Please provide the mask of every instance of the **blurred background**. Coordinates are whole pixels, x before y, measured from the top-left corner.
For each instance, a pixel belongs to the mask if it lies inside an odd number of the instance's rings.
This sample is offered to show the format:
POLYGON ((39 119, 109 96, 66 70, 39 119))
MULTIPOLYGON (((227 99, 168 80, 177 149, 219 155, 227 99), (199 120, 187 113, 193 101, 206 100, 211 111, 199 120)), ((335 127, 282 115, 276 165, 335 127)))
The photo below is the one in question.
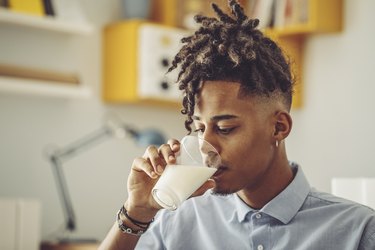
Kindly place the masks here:
MULTIPOLYGON (((183 125, 184 117, 180 114, 179 97, 169 79, 164 76, 165 68, 171 57, 169 49, 178 43, 178 39, 192 29, 191 13, 212 13, 202 1, 190 1, 156 0, 144 3, 140 10, 150 10, 140 14, 120 0, 41 1, 52 5, 49 9, 36 6, 19 6, 16 1, 1 1, 0 24, 0 198, 34 199, 40 202, 40 240, 49 240, 56 236, 57 230, 64 225, 64 215, 50 163, 44 154, 48 145, 64 146, 101 127, 108 113, 115 114, 128 124, 138 129, 152 128, 161 131, 168 138, 180 138, 186 133, 183 125), (160 38, 154 41, 149 39, 149 32, 160 38), (145 48, 146 55, 138 48, 145 48), (154 68, 153 64, 162 66, 154 68)), ((293 130, 286 142, 289 159, 300 163, 312 186, 331 193, 331 178, 336 177, 375 177, 375 160, 371 157, 375 137, 372 133, 375 116, 374 79, 375 33, 371 31, 371 24, 375 22, 375 2, 371 0, 352 0, 332 1, 333 5, 328 8, 333 13, 323 13, 321 1, 306 1, 309 8, 318 7, 322 12, 302 9, 298 15, 306 15, 296 21, 290 16, 267 15, 255 11, 256 1, 243 1, 249 14, 268 21, 265 28, 269 34, 280 40, 296 63, 295 69, 299 83, 298 102, 292 110, 293 130), (318 15, 327 20, 320 24, 318 15)), ((77 227, 72 236, 95 238, 101 241, 112 225, 117 211, 126 198, 126 182, 130 167, 134 158, 143 154, 145 146, 138 146, 130 137, 122 139, 107 139, 64 163, 63 169, 77 219, 77 227)), ((285 5, 281 13, 287 13, 285 5)), ((132 1, 139 5, 143 1, 132 1)), ((286 5, 295 1, 286 1, 286 5)), ((215 1, 221 4, 226 1, 215 1)))

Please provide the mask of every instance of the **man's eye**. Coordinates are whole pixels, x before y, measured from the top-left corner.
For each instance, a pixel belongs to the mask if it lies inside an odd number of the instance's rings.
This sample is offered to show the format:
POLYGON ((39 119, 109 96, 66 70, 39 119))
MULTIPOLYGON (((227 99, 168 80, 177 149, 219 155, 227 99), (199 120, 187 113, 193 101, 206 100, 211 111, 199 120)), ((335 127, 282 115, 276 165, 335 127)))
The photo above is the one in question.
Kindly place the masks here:
POLYGON ((234 127, 228 128, 222 128, 218 127, 217 130, 219 133, 224 134, 228 134, 234 130, 235 128, 234 127))

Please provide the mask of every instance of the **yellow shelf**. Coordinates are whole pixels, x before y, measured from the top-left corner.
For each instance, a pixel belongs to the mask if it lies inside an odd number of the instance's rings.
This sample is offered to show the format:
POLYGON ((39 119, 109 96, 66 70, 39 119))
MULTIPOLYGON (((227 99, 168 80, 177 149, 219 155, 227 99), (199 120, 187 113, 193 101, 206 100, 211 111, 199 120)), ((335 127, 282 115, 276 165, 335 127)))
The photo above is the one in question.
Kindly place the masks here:
MULTIPOLYGON (((314 34, 329 33, 342 31, 343 7, 343 0, 299 0, 304 2, 308 7, 307 14, 307 18, 305 22, 292 24, 282 27, 265 29, 265 34, 276 40, 281 46, 292 63, 292 71, 296 81, 295 94, 293 102, 293 108, 297 108, 303 106, 303 65, 304 43, 308 36, 314 34)), ((140 23, 134 20, 134 23, 109 25, 105 31, 106 41, 104 59, 105 63, 104 70, 104 99, 111 102, 142 103, 149 103, 149 100, 144 100, 137 96, 136 87, 137 80, 135 76, 136 68, 138 60, 135 50, 137 49, 136 30, 140 23), (121 32, 116 35, 111 35, 116 25, 125 25, 122 34, 121 32), (122 57, 117 56, 122 54, 127 55, 122 57), (126 70, 123 65, 127 65, 126 70)), ((159 22, 165 25, 177 26, 177 18, 179 18, 176 13, 180 13, 177 9, 181 0, 153 0, 154 7, 152 14, 153 21, 159 22)), ((211 0, 225 9, 227 1, 221 0, 211 0)), ((162 100, 152 100, 162 102, 162 100)), ((242 1, 246 5, 246 1, 242 1)))

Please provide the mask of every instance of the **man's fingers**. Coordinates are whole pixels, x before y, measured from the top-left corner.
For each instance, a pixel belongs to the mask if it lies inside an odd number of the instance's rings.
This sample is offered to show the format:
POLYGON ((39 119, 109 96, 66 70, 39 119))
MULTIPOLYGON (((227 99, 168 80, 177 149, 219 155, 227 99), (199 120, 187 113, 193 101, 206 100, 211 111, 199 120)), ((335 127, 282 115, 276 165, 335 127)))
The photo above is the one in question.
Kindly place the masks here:
POLYGON ((180 142, 176 139, 169 139, 167 143, 169 145, 170 145, 171 148, 174 153, 178 152, 180 149, 180 142))
POLYGON ((164 144, 159 147, 159 152, 162 156, 166 162, 167 163, 171 163, 171 164, 175 163, 175 154, 172 149, 170 145, 168 144, 164 144))
POLYGON ((159 176, 158 175, 155 170, 151 163, 147 160, 141 157, 137 157, 139 158, 135 158, 133 162, 132 169, 139 172, 143 172, 147 174, 150 178, 155 179, 159 176))
POLYGON ((160 175, 163 171, 164 168, 166 164, 166 162, 163 157, 159 154, 159 150, 154 146, 149 146, 146 150, 144 155, 143 158, 149 161, 151 164, 155 172, 160 175))

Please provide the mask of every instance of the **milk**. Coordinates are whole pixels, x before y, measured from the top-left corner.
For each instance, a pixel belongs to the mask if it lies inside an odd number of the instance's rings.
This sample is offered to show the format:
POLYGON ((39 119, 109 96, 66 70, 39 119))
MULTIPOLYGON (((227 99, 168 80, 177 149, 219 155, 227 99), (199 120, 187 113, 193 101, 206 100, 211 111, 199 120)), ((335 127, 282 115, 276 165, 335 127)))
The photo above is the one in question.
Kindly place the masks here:
POLYGON ((167 209, 174 210, 184 201, 190 196, 206 181, 216 172, 217 168, 212 168, 201 166, 175 165, 167 165, 163 173, 153 189, 152 194, 155 200, 163 207, 167 209))

